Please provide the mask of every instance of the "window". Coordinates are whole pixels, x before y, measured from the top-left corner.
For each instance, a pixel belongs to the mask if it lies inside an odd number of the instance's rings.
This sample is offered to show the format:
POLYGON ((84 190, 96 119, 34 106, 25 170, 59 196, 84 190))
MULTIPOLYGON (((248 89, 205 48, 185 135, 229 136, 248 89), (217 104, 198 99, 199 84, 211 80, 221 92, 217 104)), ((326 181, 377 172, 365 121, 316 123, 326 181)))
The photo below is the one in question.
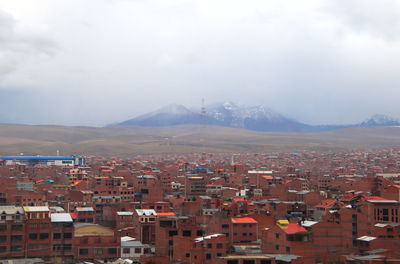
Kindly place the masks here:
POLYGON ((279 245, 277 243, 275 247, 277 251, 278 249, 279 251, 279 245))
POLYGON ((22 235, 12 235, 11 237, 11 241, 14 242, 18 242, 22 241, 22 235))
POLYGON ((53 235, 53 239, 57 240, 60 239, 61 239, 61 233, 54 233, 53 235))
POLYGON ((123 248, 123 254, 130 254, 130 248, 123 248))
POLYGON ((117 254, 117 249, 115 248, 108 248, 108 254, 117 254))
POLYGON ((62 249, 62 245, 60 244, 54 244, 53 247, 53 251, 61 251, 62 249))
POLYGON ((191 236, 191 231, 189 230, 184 230, 182 233, 183 236, 191 236))
POLYGON ((47 223, 41 223, 40 226, 41 229, 45 229, 49 228, 49 224, 47 223))
POLYGON ((222 253, 218 252, 217 255, 218 257, 222 256, 222 253))
POLYGON ((255 261, 253 260, 245 260, 244 259, 243 264, 255 264, 255 261))
POLYGON ((216 247, 219 249, 223 247, 223 244, 221 243, 217 243, 216 247))
POLYGON ((86 248, 83 248, 79 249, 79 255, 88 255, 88 249, 86 248))
POLYGON ((21 231, 23 229, 23 225, 12 225, 12 230, 15 231, 21 231))
POLYGON ((6 252, 7 250, 7 246, 0 246, 0 252, 6 252))
POLYGON ((67 251, 71 251, 72 249, 72 244, 64 244, 64 250, 67 251))
POLYGON ((290 247, 286 247, 286 252, 289 253, 290 253, 290 247))
POLYGON ((169 232, 169 236, 174 236, 178 235, 178 231, 174 230, 170 231, 169 232))
POLYGON ((207 246, 208 248, 212 248, 212 244, 210 243, 208 243, 207 246))
POLYGON ((204 233, 203 230, 197 230, 196 235, 199 236, 203 236, 204 233))
POLYGON ((278 240, 279 237, 279 233, 276 233, 275 236, 278 240))
POLYGON ((49 238, 49 233, 40 233, 39 238, 40 236, 40 240, 44 240, 49 238))
POLYGON ((190 253, 186 253, 186 258, 190 258, 190 253))
POLYGON ((36 223, 30 223, 29 226, 30 229, 37 229, 38 228, 38 224, 36 223))
POLYGON ((12 245, 11 248, 12 253, 13 252, 17 252, 22 251, 22 245, 12 245))
POLYGON ((206 259, 209 259, 207 260, 211 259, 211 254, 209 253, 206 254, 206 259))
POLYGON ((67 239, 71 239, 72 237, 72 233, 64 233, 64 238, 67 239))
POLYGON ((135 248, 135 253, 137 254, 141 254, 141 248, 135 248))
POLYGON ((101 248, 95 248, 94 251, 94 255, 97 256, 101 256, 103 253, 103 249, 101 248))
POLYGON ((8 230, 7 229, 7 225, 0 225, 0 232, 8 230))
POLYGON ((6 242, 7 238, 7 236, 3 235, 1 235, 0 238, 0 242, 6 242))

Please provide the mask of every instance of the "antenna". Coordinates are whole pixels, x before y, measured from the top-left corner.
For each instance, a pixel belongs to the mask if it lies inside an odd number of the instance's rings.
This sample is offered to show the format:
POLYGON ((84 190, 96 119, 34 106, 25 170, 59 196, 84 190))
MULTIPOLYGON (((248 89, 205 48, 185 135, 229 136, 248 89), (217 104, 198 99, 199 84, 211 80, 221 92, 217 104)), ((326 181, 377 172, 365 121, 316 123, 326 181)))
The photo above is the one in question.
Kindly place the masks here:
POLYGON ((204 98, 202 98, 201 116, 202 130, 202 136, 203 138, 201 139, 202 143, 202 159, 205 160, 205 141, 206 123, 206 111, 204 98))
POLYGON ((204 97, 202 100, 201 115, 201 119, 203 128, 205 128, 206 124, 206 111, 204 97))

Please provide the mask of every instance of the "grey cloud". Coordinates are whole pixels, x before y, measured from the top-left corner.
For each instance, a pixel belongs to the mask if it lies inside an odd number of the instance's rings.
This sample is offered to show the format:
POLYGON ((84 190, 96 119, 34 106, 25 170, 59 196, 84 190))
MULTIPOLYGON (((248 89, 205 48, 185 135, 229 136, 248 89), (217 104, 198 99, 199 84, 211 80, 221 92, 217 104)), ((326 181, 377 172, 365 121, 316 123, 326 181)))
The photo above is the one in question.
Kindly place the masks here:
POLYGON ((382 38, 389 41, 399 40, 400 36, 400 2, 395 0, 384 0, 378 1, 370 0, 355 0, 351 1, 341 0, 336 1, 328 1, 325 6, 324 10, 332 15, 348 28, 360 34, 366 34, 376 38, 382 38))
POLYGON ((388 113, 400 118, 400 113, 395 99, 400 97, 398 71, 400 67, 400 49, 396 42, 398 6, 393 2, 356 1, 357 7, 347 1, 234 1, 151 0, 147 1, 73 0, 48 1, 40 0, 48 11, 35 19, 49 28, 49 35, 16 31, 16 25, 24 25, 23 17, 18 22, 2 14, 6 31, 0 35, 9 44, 0 47, 0 53, 7 51, 9 62, 5 66, 13 65, 13 71, 3 83, 4 89, 16 89, 27 92, 40 106, 32 117, 32 122, 72 124, 100 125, 128 119, 171 103, 181 103, 188 107, 201 105, 201 98, 205 98, 207 104, 222 101, 233 101, 249 104, 265 104, 286 115, 310 123, 356 123, 375 113, 388 113), (382 3, 392 4, 386 18, 382 3), (57 42, 61 48, 54 48, 51 39, 57 42))
POLYGON ((29 58, 35 56, 43 55, 52 56, 57 48, 57 46, 53 40, 46 36, 32 32, 25 32, 17 29, 18 23, 10 14, 0 10, 0 82, 4 76, 4 75, 15 70, 29 58))

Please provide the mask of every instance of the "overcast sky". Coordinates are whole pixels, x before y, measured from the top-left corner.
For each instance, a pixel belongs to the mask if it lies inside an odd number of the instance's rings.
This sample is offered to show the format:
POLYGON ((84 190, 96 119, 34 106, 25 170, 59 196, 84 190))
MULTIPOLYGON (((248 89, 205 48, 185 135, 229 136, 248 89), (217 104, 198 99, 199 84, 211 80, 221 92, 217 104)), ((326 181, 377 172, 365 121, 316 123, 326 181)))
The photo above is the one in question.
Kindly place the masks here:
POLYGON ((230 101, 251 105, 263 104, 289 117, 311 124, 338 124, 359 122, 376 113, 387 114, 400 119, 400 2, 387 0, 284 1, 183 0, 0 0, 0 122, 41 124, 90 125, 100 126, 117 121, 122 121, 172 103, 200 107, 202 97, 207 104, 230 101))

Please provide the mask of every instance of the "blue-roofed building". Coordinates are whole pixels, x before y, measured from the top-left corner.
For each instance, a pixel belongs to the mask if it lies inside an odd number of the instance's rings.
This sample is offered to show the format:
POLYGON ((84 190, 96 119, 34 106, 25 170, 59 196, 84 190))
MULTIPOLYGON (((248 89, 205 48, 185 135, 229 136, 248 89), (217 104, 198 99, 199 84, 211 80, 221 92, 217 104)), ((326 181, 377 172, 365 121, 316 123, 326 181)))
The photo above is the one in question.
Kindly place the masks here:
POLYGON ((7 165, 21 164, 22 165, 36 165, 53 166, 51 165, 58 166, 81 166, 85 165, 85 160, 83 157, 67 156, 0 156, 0 160, 2 160, 7 165))

